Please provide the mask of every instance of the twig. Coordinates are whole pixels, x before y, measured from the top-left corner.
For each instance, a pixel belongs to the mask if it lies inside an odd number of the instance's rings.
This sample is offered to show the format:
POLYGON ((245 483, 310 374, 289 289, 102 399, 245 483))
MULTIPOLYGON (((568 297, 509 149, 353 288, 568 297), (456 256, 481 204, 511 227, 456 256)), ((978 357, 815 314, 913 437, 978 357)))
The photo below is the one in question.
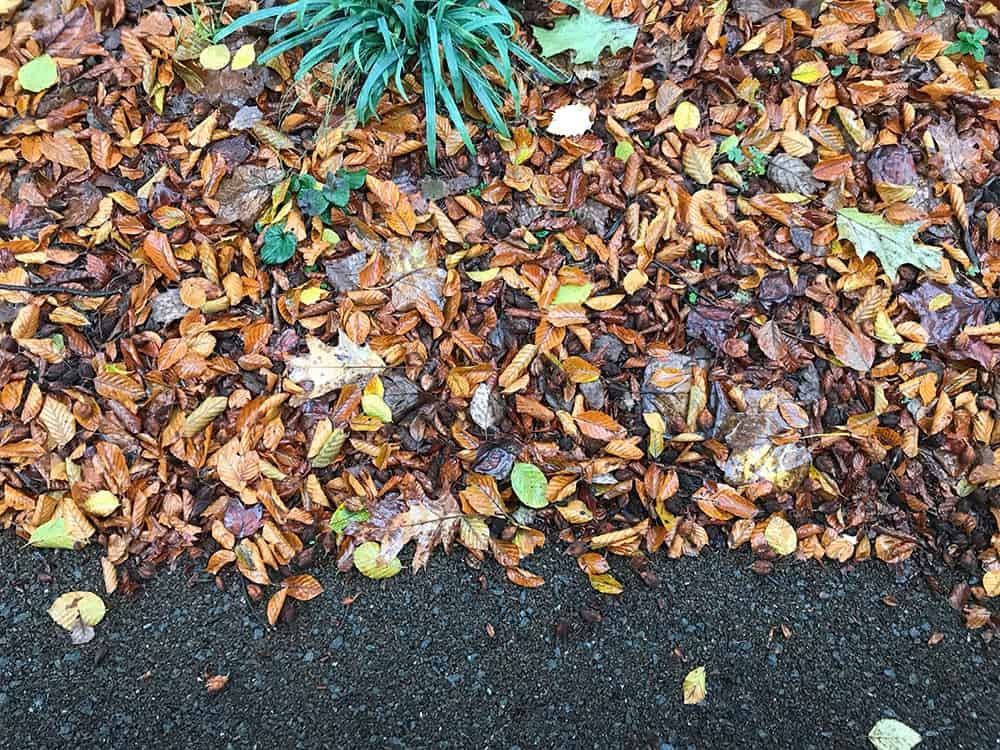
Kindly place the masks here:
POLYGON ((48 294, 70 294, 85 297, 107 297, 125 293, 127 290, 91 290, 77 289, 72 287, 58 286, 34 286, 0 283, 0 290, 22 292, 48 294))

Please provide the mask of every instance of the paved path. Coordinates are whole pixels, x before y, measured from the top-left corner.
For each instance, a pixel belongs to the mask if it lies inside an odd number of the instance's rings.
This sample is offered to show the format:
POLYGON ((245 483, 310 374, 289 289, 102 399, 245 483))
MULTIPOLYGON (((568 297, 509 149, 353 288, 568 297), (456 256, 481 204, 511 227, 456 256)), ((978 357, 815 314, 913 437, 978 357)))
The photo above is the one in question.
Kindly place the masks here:
POLYGON ((328 589, 323 597, 301 606, 294 621, 272 631, 265 625, 262 604, 249 603, 240 584, 220 592, 194 568, 160 572, 135 598, 111 597, 109 612, 92 643, 77 648, 44 612, 56 595, 75 588, 102 591, 96 552, 46 552, 24 549, 7 533, 0 540, 0 746, 23 748, 353 748, 865 748, 870 727, 882 716, 897 716, 925 736, 922 748, 1000 748, 1000 677, 996 649, 965 629, 944 598, 927 593, 919 579, 897 584, 884 566, 872 563, 848 573, 816 565, 787 564, 765 578, 751 573, 747 554, 714 552, 697 559, 655 563, 661 586, 650 590, 619 561, 616 571, 629 587, 615 602, 592 592, 572 560, 551 551, 531 558, 528 567, 546 577, 547 585, 533 592, 509 585, 496 569, 470 570, 459 555, 432 557, 429 572, 380 583, 335 574, 331 563, 312 570, 328 589), (707 667, 709 696, 701 706, 681 705, 681 679, 697 664, 707 667), (230 674, 226 690, 209 696, 202 680, 205 674, 230 674), (938 646, 927 645, 934 632, 945 634, 938 646), (892 608, 881 601, 889 595, 899 602, 892 608))

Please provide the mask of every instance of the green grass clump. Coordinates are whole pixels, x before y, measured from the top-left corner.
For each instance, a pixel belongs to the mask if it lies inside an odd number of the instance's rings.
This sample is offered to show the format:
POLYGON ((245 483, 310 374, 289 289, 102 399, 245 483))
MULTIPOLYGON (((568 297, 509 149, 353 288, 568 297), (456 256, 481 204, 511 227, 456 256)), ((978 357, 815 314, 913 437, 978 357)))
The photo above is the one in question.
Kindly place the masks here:
POLYGON ((355 80, 356 110, 362 124, 375 115, 378 102, 391 86, 405 98, 403 75, 413 70, 421 82, 426 113, 426 132, 430 163, 435 164, 437 110, 440 103, 471 153, 475 150, 461 111, 462 105, 474 102, 501 136, 511 137, 502 113, 506 92, 511 94, 516 112, 520 113, 520 98, 514 74, 514 61, 519 60, 549 80, 563 80, 559 73, 514 40, 515 22, 511 12, 498 0, 297 0, 293 3, 255 11, 239 18, 218 33, 217 41, 251 24, 272 20, 276 26, 267 49, 258 60, 263 63, 293 48, 307 48, 294 75, 298 81, 319 63, 332 62, 332 80, 355 80))

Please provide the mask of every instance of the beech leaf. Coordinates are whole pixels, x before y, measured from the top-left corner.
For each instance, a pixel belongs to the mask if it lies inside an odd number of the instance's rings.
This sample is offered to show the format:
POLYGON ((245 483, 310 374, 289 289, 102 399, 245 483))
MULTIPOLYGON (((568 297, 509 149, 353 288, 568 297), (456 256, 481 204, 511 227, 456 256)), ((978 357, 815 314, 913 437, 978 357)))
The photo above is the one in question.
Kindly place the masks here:
POLYGON ((48 54, 42 54, 22 65, 18 71, 18 81, 23 89, 36 93, 47 89, 56 84, 58 80, 58 68, 53 58, 48 54))
POLYGON ((511 473, 511 481, 512 487, 519 500, 526 506, 537 509, 546 507, 549 503, 546 497, 547 481, 545 475, 538 467, 529 463, 516 463, 511 473))

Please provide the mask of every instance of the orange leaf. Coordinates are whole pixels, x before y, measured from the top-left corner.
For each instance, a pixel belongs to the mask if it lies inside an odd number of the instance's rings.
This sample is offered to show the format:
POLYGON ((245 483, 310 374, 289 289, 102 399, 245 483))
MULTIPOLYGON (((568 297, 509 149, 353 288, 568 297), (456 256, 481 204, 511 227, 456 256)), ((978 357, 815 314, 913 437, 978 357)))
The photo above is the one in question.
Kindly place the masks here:
POLYGON ((574 417, 581 432, 588 437, 605 442, 625 436, 626 432, 624 428, 608 415, 600 411, 593 410, 582 412, 574 417))
POLYGON ((831 316, 826 319, 825 328, 826 337, 835 356, 845 365, 860 372, 869 372, 874 361, 875 353, 875 346, 873 341, 862 333, 857 331, 852 331, 835 316, 831 316))
POLYGON ((392 181, 382 181, 368 174, 366 181, 366 185, 382 205, 384 218, 389 227, 397 233, 407 237, 411 237, 416 225, 416 217, 412 206, 409 200, 392 181))
POLYGON ((281 584, 291 598, 301 601, 308 601, 322 594, 324 590, 322 586, 313 576, 306 574, 287 577, 281 584))
POLYGON ((151 231, 145 237, 142 249, 145 258, 170 281, 179 281, 180 273, 176 259, 170 245, 167 235, 158 231, 151 231))
POLYGON ((530 588, 536 588, 542 586, 545 582, 544 578, 522 568, 518 567, 507 567, 506 573, 509 580, 519 586, 530 588))
POLYGON ((271 626, 275 626, 289 592, 288 588, 280 588, 269 599, 266 609, 268 622, 271 626))

